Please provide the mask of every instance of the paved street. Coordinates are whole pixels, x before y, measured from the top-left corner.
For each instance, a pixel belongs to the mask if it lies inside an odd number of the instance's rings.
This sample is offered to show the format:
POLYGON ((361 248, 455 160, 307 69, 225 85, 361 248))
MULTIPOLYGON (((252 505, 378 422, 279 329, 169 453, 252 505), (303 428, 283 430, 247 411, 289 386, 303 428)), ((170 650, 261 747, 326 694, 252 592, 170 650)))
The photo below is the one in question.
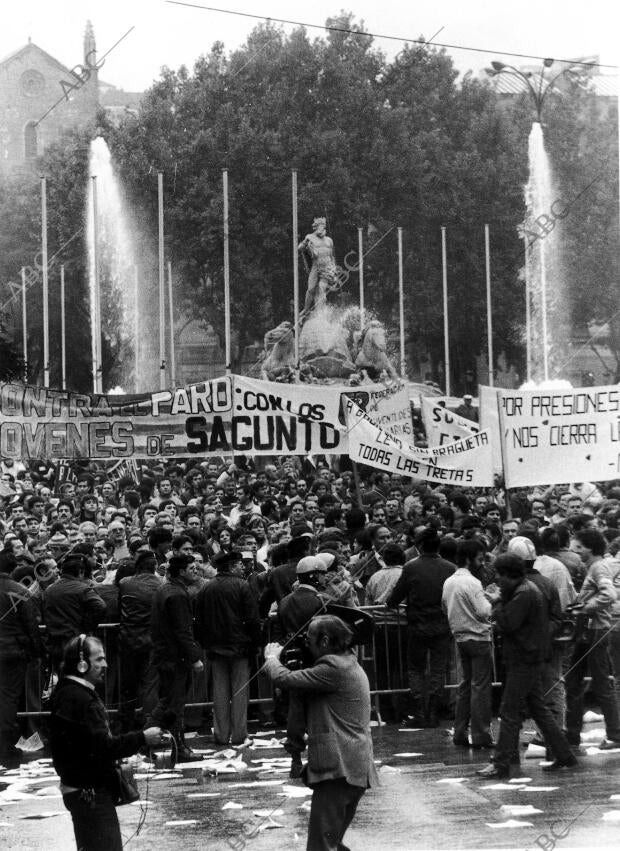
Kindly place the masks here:
MULTIPOLYGON (((524 761, 520 775, 531 782, 511 783, 509 789, 493 789, 494 782, 475 779, 475 769, 485 763, 486 755, 454 748, 445 729, 400 733, 396 727, 374 728, 375 749, 382 785, 365 796, 346 840, 352 851, 446 849, 554 849, 580 849, 617 849, 620 845, 620 800, 610 800, 611 795, 620 795, 620 753, 584 755, 580 770, 549 775, 543 772, 537 759, 524 761), (507 809, 514 805, 542 811, 525 813, 507 809), (503 827, 509 820, 518 823, 513 827, 503 827)), ((134 851, 188 849, 274 851, 305 848, 308 797, 286 797, 281 793, 293 787, 303 794, 304 787, 298 782, 290 784, 286 773, 248 771, 227 780, 207 778, 202 786, 192 777, 156 780, 157 773, 140 782, 142 797, 150 803, 119 809, 126 847, 134 851), (274 823, 281 825, 250 835, 257 827, 274 823), (146 818, 138 835, 134 835, 143 812, 146 818), (223 809, 227 803, 239 804, 243 807, 223 809), (188 820, 189 824, 169 824, 188 820)), ((45 794, 10 803, 0 800, 0 848, 69 851, 74 848, 70 820, 65 813, 42 820, 23 817, 63 811, 62 799, 45 794)), ((250 769, 263 759, 283 758, 287 754, 280 748, 243 751, 250 769)), ((54 794, 55 777, 40 778, 39 786, 54 794)), ((209 747, 206 739, 194 738, 194 747, 209 747)), ((0 783, 15 780, 3 772, 0 783)), ((586 727, 590 730, 600 728, 600 722, 586 727)))

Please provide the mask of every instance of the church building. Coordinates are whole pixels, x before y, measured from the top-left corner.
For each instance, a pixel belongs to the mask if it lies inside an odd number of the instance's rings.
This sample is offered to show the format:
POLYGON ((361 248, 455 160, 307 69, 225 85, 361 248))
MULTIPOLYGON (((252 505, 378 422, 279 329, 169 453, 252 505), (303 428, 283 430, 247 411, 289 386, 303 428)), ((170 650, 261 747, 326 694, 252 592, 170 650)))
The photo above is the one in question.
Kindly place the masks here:
POLYGON ((118 121, 124 112, 137 109, 141 94, 125 92, 100 80, 93 24, 87 22, 80 62, 70 69, 31 41, 21 48, 0 61, 0 171, 6 172, 31 168, 36 160, 49 145, 60 140, 64 133, 94 124, 99 108, 104 108, 114 121, 118 121))

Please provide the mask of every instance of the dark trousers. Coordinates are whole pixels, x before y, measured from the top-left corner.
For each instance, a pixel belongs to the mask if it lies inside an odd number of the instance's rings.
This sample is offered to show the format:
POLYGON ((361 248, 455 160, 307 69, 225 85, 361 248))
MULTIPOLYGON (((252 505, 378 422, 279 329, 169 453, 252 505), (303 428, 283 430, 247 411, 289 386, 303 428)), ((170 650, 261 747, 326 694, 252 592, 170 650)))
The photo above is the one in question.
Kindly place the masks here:
POLYGON ((4 658, 0 656, 0 751, 10 751, 19 737, 19 731, 17 717, 20 701, 24 692, 27 662, 24 658, 4 658))
POLYGON ((471 725, 471 740, 473 745, 483 745, 491 741, 492 693, 492 647, 489 641, 467 640, 456 644, 462 673, 462 677, 457 690, 454 731, 454 739, 464 739, 467 735, 469 725, 471 725))
POLYGON ((299 755, 304 751, 306 746, 304 737, 306 730, 306 703, 302 694, 294 692, 290 692, 286 726, 287 737, 284 746, 288 753, 292 755, 299 755))
POLYGON ((83 799, 81 791, 71 792, 63 796, 64 803, 72 818, 77 851, 122 851, 123 846, 119 823, 111 793, 106 790, 96 790, 92 802, 83 799))
POLYGON ((149 647, 134 649, 129 646, 121 645, 120 652, 120 680, 121 696, 119 716, 123 732, 130 731, 133 727, 136 709, 141 707, 143 716, 148 717, 152 712, 157 702, 158 694, 158 672, 151 662, 149 647))
POLYGON ((350 785, 344 778, 328 780, 313 785, 313 794, 310 815, 306 851, 342 851, 346 848, 341 842, 353 818, 360 800, 366 790, 360 787, 350 785))
POLYGON ((437 701, 443 696, 450 649, 451 637, 449 633, 442 634, 435 636, 426 636, 409 627, 407 652, 408 664, 408 680, 414 712, 423 706, 425 694, 437 701), (427 665, 429 670, 427 679, 427 665))
POLYGON ((566 719, 567 735, 571 744, 579 745, 583 719, 584 696, 586 688, 584 681, 588 668, 591 676, 591 688, 604 715, 607 738, 620 741, 620 726, 619 713, 614 686, 613 673, 609 653, 609 636, 604 629, 595 629, 590 645, 579 644, 575 646, 571 663, 572 668, 566 676, 566 690, 567 708, 566 719))
POLYGON ((521 708, 524 702, 531 717, 539 727, 547 745, 555 758, 561 761, 571 760, 572 754, 569 743, 554 718, 543 697, 542 676, 542 664, 528 664, 510 661, 506 663, 505 683, 500 712, 501 723, 494 761, 497 767, 508 771, 511 761, 519 751, 519 733, 522 721, 521 708))
POLYGON ((159 680, 159 699, 149 718, 145 723, 145 727, 154 726, 159 726, 172 731, 183 731, 184 721, 185 698, 190 680, 190 669, 181 663, 166 663, 158 664, 157 669, 159 680))

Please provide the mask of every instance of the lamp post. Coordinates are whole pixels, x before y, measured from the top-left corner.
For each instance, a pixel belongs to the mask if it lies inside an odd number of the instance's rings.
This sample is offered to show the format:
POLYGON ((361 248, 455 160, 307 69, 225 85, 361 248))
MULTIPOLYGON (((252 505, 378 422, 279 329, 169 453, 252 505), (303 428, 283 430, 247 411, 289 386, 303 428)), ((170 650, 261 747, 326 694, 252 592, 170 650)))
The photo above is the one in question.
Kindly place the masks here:
POLYGON ((545 71, 551 68, 554 63, 554 58, 545 58, 543 62, 540 73, 536 75, 530 71, 522 71, 511 65, 498 61, 491 61, 491 67, 484 70, 491 77, 502 75, 515 77, 521 80, 532 98, 536 111, 537 121, 541 123, 543 107, 548 94, 554 87, 557 80, 565 75, 576 73, 574 64, 564 68, 554 76, 549 78, 545 75, 545 71), (538 76, 538 81, 536 84, 536 76, 538 76))

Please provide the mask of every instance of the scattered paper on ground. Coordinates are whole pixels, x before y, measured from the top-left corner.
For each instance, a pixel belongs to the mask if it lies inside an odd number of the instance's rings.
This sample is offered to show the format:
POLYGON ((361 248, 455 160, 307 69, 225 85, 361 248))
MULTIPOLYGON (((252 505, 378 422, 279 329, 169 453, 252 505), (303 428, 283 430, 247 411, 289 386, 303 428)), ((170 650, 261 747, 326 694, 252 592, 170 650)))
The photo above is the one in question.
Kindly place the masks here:
POLYGON ((398 732, 410 733, 423 731, 422 730, 422 728, 399 728, 398 732))
POLYGON ((41 739, 39 733, 36 732, 27 739, 21 736, 15 747, 21 750, 25 753, 30 753, 35 752, 44 748, 44 744, 41 739))
POLYGON ((263 749, 270 749, 283 748, 283 744, 277 738, 273 738, 268 740, 258 739, 250 746, 250 750, 263 749))
POLYGON ((269 818, 266 822, 262 823, 258 828, 259 831, 262 831, 272 829, 283 828, 283 825, 269 818))
POLYGON ((447 778, 436 781, 436 783, 441 784, 458 784, 464 782, 466 782, 468 778, 447 778))
POLYGON ((306 812, 310 812, 311 808, 311 802, 309 801, 304 801, 297 809, 300 811, 306 812))
POLYGON ((401 769, 399 768, 387 765, 385 765, 380 768, 380 773, 401 773, 401 769))
POLYGON ((613 801, 620 800, 620 794, 612 794, 609 799, 611 801, 613 801))
POLYGON ((602 714, 596 713, 590 710, 589 710, 584 713, 583 718, 583 723, 587 723, 600 722, 604 720, 604 716, 602 714))
POLYGON ((173 820, 165 822, 165 826, 184 826, 196 824, 199 822, 193 818, 189 820, 173 820))
POLYGON ((298 786, 284 785, 282 791, 277 794, 282 795, 286 797, 293 798, 297 798, 309 796, 313 795, 313 790, 303 787, 298 786))
POLYGON ((513 819, 508 820, 503 822, 497 823, 485 823, 489 828, 498 829, 506 828, 515 829, 534 826, 532 822, 521 821, 513 819))
POLYGON ((606 738, 606 731, 604 727, 599 728, 595 728, 587 731, 582 731, 580 737, 582 742, 595 742, 599 743, 606 738))
POLYGON ((271 816, 280 816, 284 815, 284 811, 280 809, 274 810, 259 810, 253 811, 253 815, 262 818, 268 818, 271 816))
POLYGON ((526 777, 519 777, 517 778, 513 778, 509 780, 509 783, 513 784, 518 785, 526 783, 530 783, 532 782, 532 778, 526 777))
POLYGON ((604 813, 601 819, 606 822, 620 822, 620 810, 615 810, 604 813))
POLYGON ((229 784, 228 788, 232 789, 243 788, 252 788, 274 786, 280 786, 285 782, 282 780, 264 780, 260 781, 254 781, 234 783, 229 784))
POLYGON ((533 805, 529 804, 520 805, 518 804, 505 804, 500 807, 500 812, 504 813, 511 816, 530 815, 543 813, 543 811, 534 807, 533 805))
POLYGON ((243 809, 243 805, 239 803, 233 802, 228 802, 222 807, 222 810, 243 809))
POLYGON ((530 743, 528 746, 524 756, 525 759, 538 759, 546 757, 546 748, 542 746, 536 745, 530 743))
POLYGON ((206 793, 193 793, 187 794, 187 798, 194 799, 206 798, 213 797, 217 797, 221 796, 222 792, 210 792, 206 793))
POLYGON ((398 757, 405 758, 422 756, 423 754, 422 753, 414 752, 401 752, 393 754, 393 756, 398 757))
POLYGON ((521 788, 527 788, 526 786, 522 787, 511 785, 508 783, 499 783, 495 784, 490 784, 480 787, 484 789, 501 790, 517 790, 521 788))
POLYGON ((620 747, 606 750, 602 750, 597 747, 586 747, 585 752, 588 756, 599 755, 605 755, 609 754, 620 753, 620 747))

